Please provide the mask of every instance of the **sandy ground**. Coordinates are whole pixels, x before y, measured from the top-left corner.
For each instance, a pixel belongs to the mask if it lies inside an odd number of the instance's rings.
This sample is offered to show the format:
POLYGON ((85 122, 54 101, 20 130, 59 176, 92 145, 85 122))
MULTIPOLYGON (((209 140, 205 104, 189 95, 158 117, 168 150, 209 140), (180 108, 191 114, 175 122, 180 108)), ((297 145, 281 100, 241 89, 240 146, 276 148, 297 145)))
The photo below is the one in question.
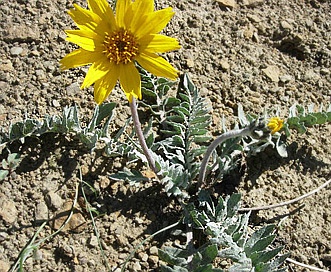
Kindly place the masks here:
MULTIPOLYGON (((220 134, 222 115, 232 124, 240 102, 246 112, 258 114, 268 107, 278 107, 283 115, 287 116, 289 107, 295 103, 306 104, 330 104, 331 90, 331 6, 328 0, 274 0, 238 0, 233 8, 230 1, 185 1, 157 1, 157 9, 172 6, 177 13, 165 31, 167 35, 177 37, 183 48, 166 56, 180 72, 187 72, 213 107, 213 122, 210 128, 214 136, 220 134)), ((45 135, 39 138, 26 139, 24 144, 17 142, 9 146, 10 151, 22 154, 23 160, 17 170, 0 183, 0 271, 7 271, 15 262, 20 252, 29 241, 40 225, 40 220, 52 217, 73 199, 80 166, 85 180, 94 186, 98 193, 98 197, 88 196, 102 215, 95 220, 110 267, 117 267, 144 237, 178 220, 179 213, 174 202, 163 193, 162 188, 150 182, 136 189, 123 182, 112 182, 107 176, 124 166, 121 158, 110 160, 102 155, 102 151, 91 153, 78 142, 67 136, 45 135)), ((0 126, 6 129, 10 123, 21 120, 26 115, 33 118, 40 118, 47 114, 60 114, 65 106, 76 104, 80 107, 82 119, 87 121, 91 118, 94 105, 91 89, 83 91, 78 89, 87 70, 83 68, 60 72, 58 61, 73 48, 65 39, 64 29, 74 28, 66 12, 72 5, 72 1, 0 0, 0 62, 0 126)), ((227 194, 237 191, 243 193, 243 206, 248 207, 282 202, 299 196, 317 187, 331 178, 330 134, 331 124, 310 128, 305 135, 292 134, 288 140, 288 158, 281 158, 270 148, 258 156, 244 159, 242 168, 219 184, 220 193, 227 194)), ((277 244, 292 252, 291 258, 324 269, 331 268, 331 196, 330 187, 296 205, 252 214, 252 225, 259 226, 268 222, 279 224, 277 244)), ((106 271, 90 221, 86 213, 84 217, 75 217, 78 223, 87 221, 85 225, 74 232, 66 231, 43 244, 37 252, 37 261, 30 258, 26 261, 26 271, 106 271)), ((145 245, 128 265, 128 271, 158 271, 157 249, 165 244, 174 245, 180 242, 166 232, 145 245)), ((108 100, 119 103, 114 126, 121 127, 129 113, 129 107, 123 93, 116 88, 108 100)), ((51 226, 47 226, 40 234, 43 238, 52 232, 51 226)), ((309 271, 290 264, 289 271, 309 271)), ((7 150, 3 148, 1 158, 5 157, 7 150)), ((85 1, 77 1, 81 6, 86 6, 85 1)))

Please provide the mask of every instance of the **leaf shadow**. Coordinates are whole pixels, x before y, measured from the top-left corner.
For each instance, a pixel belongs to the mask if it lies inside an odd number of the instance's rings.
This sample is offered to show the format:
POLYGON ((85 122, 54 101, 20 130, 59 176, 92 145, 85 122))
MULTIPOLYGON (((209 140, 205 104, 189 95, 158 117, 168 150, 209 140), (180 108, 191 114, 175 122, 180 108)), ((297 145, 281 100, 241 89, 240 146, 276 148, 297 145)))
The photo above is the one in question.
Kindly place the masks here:
MULTIPOLYGON (((305 145, 300 145, 296 142, 292 142, 287 148, 289 156, 285 158, 280 157, 276 150, 270 146, 263 151, 255 156, 247 157, 242 157, 241 164, 239 166, 223 177, 222 182, 216 184, 214 189, 221 195, 229 195, 237 191, 240 184, 244 184, 243 187, 247 193, 252 190, 257 186, 257 181, 262 174, 269 170, 275 171, 279 169, 284 165, 288 165, 296 171, 305 174, 303 175, 319 172, 324 168, 329 168, 330 164, 326 163, 321 159, 313 155, 313 147, 305 145)), ((331 172, 327 178, 327 179, 331 177, 331 172)))

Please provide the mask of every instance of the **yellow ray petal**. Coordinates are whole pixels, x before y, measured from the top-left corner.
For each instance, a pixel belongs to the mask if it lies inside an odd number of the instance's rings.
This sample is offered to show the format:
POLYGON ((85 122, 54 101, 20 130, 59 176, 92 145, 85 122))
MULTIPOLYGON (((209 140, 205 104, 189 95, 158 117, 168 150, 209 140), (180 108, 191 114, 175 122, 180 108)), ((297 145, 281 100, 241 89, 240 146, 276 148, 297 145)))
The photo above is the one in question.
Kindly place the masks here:
POLYGON ((109 95, 115 86, 116 83, 119 77, 119 70, 117 69, 111 69, 103 78, 95 82, 94 87, 94 100, 95 100, 97 104, 101 104, 109 95))
POLYGON ((73 20, 79 28, 87 28, 93 31, 97 25, 101 22, 101 18, 96 14, 91 11, 85 9, 81 7, 76 4, 74 4, 74 9, 69 10, 68 13, 73 20))
POLYGON ((181 47, 178 42, 177 39, 166 36, 159 34, 153 34, 151 35, 147 35, 142 38, 138 41, 139 45, 139 51, 142 52, 146 50, 147 51, 151 53, 161 53, 179 49, 181 47))
POLYGON ((141 82, 139 73, 137 69, 134 64, 135 63, 131 63, 127 64, 122 64, 118 65, 120 73, 119 76, 121 87, 130 103, 132 102, 132 97, 134 97, 140 99, 142 98, 141 89, 141 82))
POLYGON ((117 0, 116 7, 116 20, 118 27, 123 28, 125 28, 126 24, 125 23, 126 20, 125 20, 127 13, 129 9, 132 9, 131 4, 132 3, 131 0, 117 0))
POLYGON ((62 59, 60 61, 60 68, 63 70, 73 68, 90 64, 101 57, 99 52, 91 52, 80 48, 80 49, 75 50, 68 54, 62 59))
POLYGON ((140 20, 138 20, 136 24, 131 26, 132 27, 132 31, 138 39, 148 34, 154 34, 158 33, 166 26, 173 16, 174 14, 171 7, 170 7, 163 9, 149 14, 149 15, 141 17, 140 20))
POLYGON ((154 12, 154 1, 152 0, 136 0, 136 1, 132 3, 132 13, 133 11, 132 17, 130 23, 130 29, 133 29, 133 31, 139 27, 140 27, 141 22, 146 20, 146 18, 149 14, 154 12))
POLYGON ((178 71, 167 61, 161 57, 155 54, 144 52, 139 55, 136 59, 139 64, 145 69, 153 74, 157 76, 169 78, 169 79, 174 80, 178 77, 178 71))
POLYGON ((137 0, 132 3, 132 10, 139 15, 143 15, 145 14, 152 13, 154 10, 154 0, 137 0))
POLYGON ((74 5, 75 9, 70 10, 68 13, 80 29, 81 30, 91 32, 96 32, 99 36, 103 37, 105 32, 110 31, 111 31, 111 29, 108 23, 109 20, 103 20, 95 13, 89 10, 84 9, 79 6, 75 4, 74 5))
POLYGON ((76 44, 86 50, 89 51, 103 50, 103 45, 102 47, 103 39, 104 38, 102 38, 96 34, 96 33, 84 30, 66 30, 67 37, 66 40, 76 44))
POLYGON ((116 27, 116 23, 114 14, 110 6, 107 1, 108 0, 88 0, 88 5, 91 11, 98 15, 101 18, 102 22, 106 23, 109 28, 108 32, 109 31, 110 32, 114 31, 116 27))
POLYGON ((82 89, 88 87, 98 80, 105 76, 110 70, 111 68, 111 64, 103 59, 103 58, 100 59, 93 62, 87 73, 83 82, 81 86, 82 89))

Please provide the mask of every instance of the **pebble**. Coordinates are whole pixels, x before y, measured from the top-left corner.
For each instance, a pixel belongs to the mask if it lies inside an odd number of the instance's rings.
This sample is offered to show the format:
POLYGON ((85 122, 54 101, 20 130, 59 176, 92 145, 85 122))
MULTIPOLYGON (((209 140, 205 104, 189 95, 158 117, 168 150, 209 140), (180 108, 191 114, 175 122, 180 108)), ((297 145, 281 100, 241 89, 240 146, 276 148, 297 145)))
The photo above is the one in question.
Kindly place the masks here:
POLYGON ((89 246, 96 248, 99 246, 97 237, 94 235, 89 239, 89 246))
POLYGON ((0 71, 13 71, 14 69, 12 62, 9 60, 4 60, 0 66, 0 71))
POLYGON ((40 29, 36 26, 32 27, 22 24, 8 24, 5 28, 3 32, 7 34, 3 37, 7 40, 13 40, 18 39, 22 41, 26 41, 31 40, 39 41, 40 37, 40 29))
POLYGON ((8 235, 9 237, 8 233, 4 232, 0 232, 0 243, 7 239, 8 235))
POLYGON ((264 3, 264 0, 244 0, 242 1, 243 5, 250 7, 255 7, 264 3))
MULTIPOLYGON (((75 233, 79 233, 85 230, 86 226, 86 221, 82 214, 78 211, 76 210, 72 215, 69 221, 64 227, 61 232, 70 231, 71 231, 75 233)), ((52 227, 54 230, 58 230, 63 224, 66 221, 71 209, 72 203, 73 202, 69 201, 65 203, 63 208, 57 212, 52 221, 52 227)))
POLYGON ((21 47, 12 47, 10 50, 11 55, 15 56, 19 55, 23 52, 23 48, 21 47))
POLYGON ((217 4, 218 2, 220 6, 223 7, 230 8, 232 9, 236 7, 236 1, 234 0, 216 0, 217 4))
POLYGON ((293 77, 290 75, 283 75, 279 77, 279 81, 283 83, 287 83, 291 81, 292 81, 293 77))
POLYGON ((0 272, 6 272, 10 270, 10 264, 8 262, 1 260, 0 261, 0 272))
POLYGON ((312 70, 307 70, 303 77, 304 82, 305 81, 316 81, 320 79, 320 76, 312 70))
POLYGON ((6 196, 2 196, 0 199, 0 208, 1 206, 0 213, 0 218, 2 218, 6 223, 11 225, 12 224, 17 220, 18 211, 17 210, 15 204, 12 200, 6 198, 6 196))
POLYGON ((80 92, 80 87, 78 82, 75 82, 70 85, 66 87, 67 94, 70 95, 74 95, 80 92))
POLYGON ((140 263, 138 262, 134 262, 136 263, 130 264, 128 266, 128 270, 133 272, 137 271, 141 271, 141 268, 142 270, 140 263))
POLYGON ((247 17, 250 21, 254 23, 257 23, 261 22, 261 18, 258 16, 254 14, 248 14, 247 17))
POLYGON ((283 29, 288 30, 292 30, 293 29, 292 25, 288 23, 288 22, 283 20, 283 21, 280 22, 280 25, 283 29))
POLYGON ((158 254, 158 248, 156 246, 152 246, 149 250, 150 255, 154 255, 157 256, 158 254))
POLYGON ((143 261, 144 262, 146 262, 147 261, 149 256, 148 255, 148 254, 144 252, 142 252, 138 253, 138 255, 139 259, 143 261))
POLYGON ((256 31, 255 27, 251 24, 249 24, 245 29, 243 33, 244 37, 247 39, 252 39, 253 36, 256 31))
POLYGON ((330 74, 330 70, 327 68, 321 68, 320 73, 322 75, 326 75, 330 74))
POLYGON ((271 65, 267 67, 268 68, 262 69, 262 71, 272 82, 279 82, 279 76, 280 72, 278 67, 274 65, 271 65))
POLYGON ((149 256, 148 261, 152 267, 153 267, 157 266, 159 261, 159 257, 157 256, 149 256))
POLYGON ((57 101, 59 100, 53 99, 52 101, 52 105, 55 107, 59 107, 62 105, 57 101))
POLYGON ((63 199, 56 193, 51 191, 46 195, 45 199, 48 206, 56 210, 60 209, 62 207, 63 203, 63 199))
POLYGON ((194 60, 192 59, 186 59, 186 66, 189 68, 193 68, 194 66, 194 60))
POLYGON ((45 61, 43 64, 43 65, 46 69, 48 71, 54 71, 56 68, 53 62, 51 61, 45 61))
POLYGON ((221 59, 220 62, 220 66, 223 71, 228 71, 230 69, 230 65, 226 59, 221 59))
POLYGON ((48 208, 45 202, 41 202, 37 204, 35 214, 35 220, 38 221, 44 221, 48 219, 48 208))

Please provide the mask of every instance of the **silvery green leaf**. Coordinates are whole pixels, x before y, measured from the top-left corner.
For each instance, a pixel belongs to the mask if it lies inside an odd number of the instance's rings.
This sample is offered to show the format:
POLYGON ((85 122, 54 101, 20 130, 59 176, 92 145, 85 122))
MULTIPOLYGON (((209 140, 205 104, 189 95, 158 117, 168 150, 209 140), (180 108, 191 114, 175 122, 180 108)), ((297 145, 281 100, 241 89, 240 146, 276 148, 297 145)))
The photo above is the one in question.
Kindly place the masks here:
POLYGON ((9 171, 7 170, 0 170, 0 181, 5 179, 9 173, 9 171))

